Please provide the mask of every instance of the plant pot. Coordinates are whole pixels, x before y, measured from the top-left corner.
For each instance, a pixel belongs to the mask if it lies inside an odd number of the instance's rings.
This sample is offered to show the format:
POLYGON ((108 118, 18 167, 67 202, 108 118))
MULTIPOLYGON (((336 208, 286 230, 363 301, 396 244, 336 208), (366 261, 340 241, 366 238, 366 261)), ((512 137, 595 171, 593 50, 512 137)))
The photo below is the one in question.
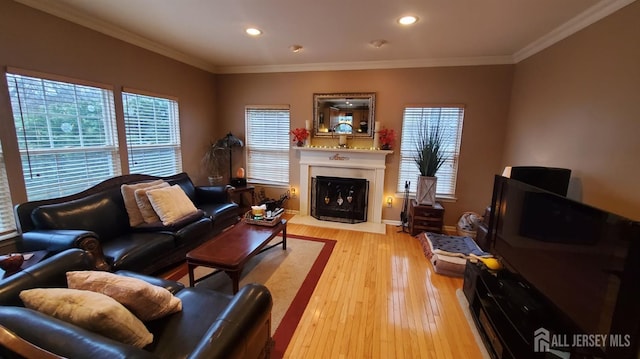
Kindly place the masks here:
POLYGON ((211 186, 223 184, 223 176, 209 176, 208 179, 209 185, 211 185, 211 186))
POLYGON ((419 176, 418 178, 416 196, 416 200, 419 205, 434 205, 436 202, 436 197, 437 177, 419 176))
POLYGON ((303 147, 304 145, 304 141, 297 141, 296 146, 299 147, 303 147))
POLYGON ((0 267, 8 273, 13 273, 19 270, 24 262, 24 258, 22 254, 11 254, 0 257, 0 267))

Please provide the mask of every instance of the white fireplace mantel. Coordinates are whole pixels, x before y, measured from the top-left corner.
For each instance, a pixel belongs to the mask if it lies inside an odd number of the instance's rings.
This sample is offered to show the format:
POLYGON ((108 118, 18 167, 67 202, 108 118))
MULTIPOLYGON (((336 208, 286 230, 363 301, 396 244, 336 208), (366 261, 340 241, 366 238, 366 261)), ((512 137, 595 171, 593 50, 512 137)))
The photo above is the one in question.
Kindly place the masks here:
POLYGON ((367 221, 363 223, 351 224, 345 224, 334 222, 323 222, 330 223, 334 227, 380 233, 385 233, 385 226, 382 222, 382 208, 384 201, 385 158, 394 151, 386 150, 353 149, 322 147, 293 147, 300 152, 300 206, 299 215, 303 221, 316 221, 310 216, 311 210, 310 206, 311 184, 311 178, 318 176, 324 176, 367 179, 369 183, 367 221))

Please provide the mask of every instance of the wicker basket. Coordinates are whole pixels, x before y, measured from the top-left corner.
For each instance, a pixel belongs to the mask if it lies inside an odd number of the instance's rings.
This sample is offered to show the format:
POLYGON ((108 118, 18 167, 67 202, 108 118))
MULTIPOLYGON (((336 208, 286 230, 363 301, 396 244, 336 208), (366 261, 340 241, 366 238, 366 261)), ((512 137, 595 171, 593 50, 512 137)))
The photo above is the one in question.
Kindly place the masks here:
POLYGON ((474 212, 464 212, 457 225, 457 232, 459 236, 465 236, 470 237, 475 240, 478 231, 474 228, 477 228, 477 223, 473 223, 469 222, 469 216, 473 216, 481 221, 482 217, 478 214, 474 212), (463 224, 467 226, 463 227, 463 224))
POLYGON ((457 234, 460 236, 471 237, 469 238, 475 239, 477 235, 477 231, 469 231, 458 227, 457 230, 457 234))
POLYGON ((273 218, 269 220, 264 219, 260 220, 254 219, 250 209, 250 211, 246 212, 243 219, 244 222, 250 224, 265 226, 272 227, 280 223, 281 214, 280 214, 273 218))

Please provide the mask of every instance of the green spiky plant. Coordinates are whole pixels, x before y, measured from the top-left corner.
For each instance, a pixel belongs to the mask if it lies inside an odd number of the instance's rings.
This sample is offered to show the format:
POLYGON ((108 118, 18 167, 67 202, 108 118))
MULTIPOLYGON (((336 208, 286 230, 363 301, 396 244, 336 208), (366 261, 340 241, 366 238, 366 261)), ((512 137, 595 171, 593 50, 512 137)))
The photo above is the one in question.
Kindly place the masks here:
POLYGON ((226 153, 227 149, 220 144, 220 140, 218 142, 210 144, 207 150, 204 154, 202 158, 201 163, 208 176, 214 179, 221 179, 222 175, 221 171, 226 164, 228 158, 226 153))
POLYGON ((420 125, 416 134, 416 145, 417 155, 413 158, 422 176, 434 177, 438 170, 447 159, 443 146, 445 138, 441 126, 440 119, 438 118, 434 125, 430 127, 427 122, 420 122, 420 125))

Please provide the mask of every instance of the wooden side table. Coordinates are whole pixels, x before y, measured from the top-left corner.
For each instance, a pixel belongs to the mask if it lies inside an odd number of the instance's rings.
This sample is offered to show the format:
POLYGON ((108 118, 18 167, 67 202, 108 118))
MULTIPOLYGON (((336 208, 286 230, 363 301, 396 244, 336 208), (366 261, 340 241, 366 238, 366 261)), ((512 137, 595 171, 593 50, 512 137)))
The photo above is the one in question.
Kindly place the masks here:
POLYGON ((6 278, 16 273, 21 270, 25 269, 43 260, 49 253, 48 251, 44 250, 39 251, 24 253, 21 254, 25 255, 29 255, 29 259, 25 259, 21 266, 21 268, 17 271, 11 272, 7 272, 0 268, 0 279, 6 278))
POLYGON ((254 205, 255 201, 255 186, 237 186, 231 193, 231 199, 239 205, 239 211, 238 215, 242 217, 246 212, 250 210, 252 205, 254 205), (247 195, 251 198, 247 201, 245 201, 245 197, 249 197, 247 195))
POLYGON ((410 234, 413 236, 426 231, 442 233, 444 213, 444 209, 440 203, 436 202, 433 206, 423 205, 418 205, 417 201, 413 199, 410 204, 408 221, 410 234))

